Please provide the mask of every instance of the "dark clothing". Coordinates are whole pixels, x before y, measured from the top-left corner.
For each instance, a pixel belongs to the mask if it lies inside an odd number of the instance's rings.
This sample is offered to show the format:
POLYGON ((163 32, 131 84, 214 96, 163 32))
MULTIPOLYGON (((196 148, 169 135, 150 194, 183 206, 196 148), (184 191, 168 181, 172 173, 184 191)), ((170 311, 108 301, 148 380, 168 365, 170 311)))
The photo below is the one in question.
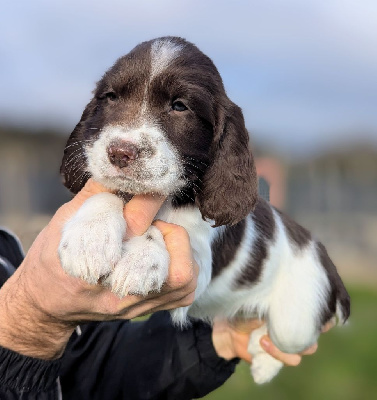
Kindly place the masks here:
POLYGON ((22 248, 20 243, 18 239, 10 232, 4 228, 0 227, 0 289, 3 284, 21 263, 24 257, 22 248))
POLYGON ((83 327, 81 336, 73 335, 62 360, 61 373, 61 382, 63 397, 71 400, 102 399, 176 399, 184 400, 201 397, 223 384, 228 377, 234 372, 236 361, 228 362, 218 357, 213 347, 211 337, 211 327, 199 321, 194 321, 190 328, 182 331, 171 325, 169 312, 161 312, 153 315, 148 321, 127 323, 123 321, 87 324, 83 327))
MULTIPOLYGON (((192 321, 192 326, 185 330, 178 329, 171 324, 169 313, 160 312, 153 315, 149 320, 140 322, 119 321, 90 323, 80 326, 81 334, 77 331, 72 335, 61 360, 47 361, 31 358, 0 347, 0 400, 33 400, 57 400, 61 398, 70 400, 157 399, 176 399, 183 400, 201 397, 223 384, 234 371, 238 359, 227 361, 217 356, 212 343, 210 326, 200 321, 192 321)), ((20 250, 17 240, 9 238, 9 233, 0 231, 0 256, 6 257, 8 263, 12 256, 12 245, 16 253, 20 250)), ((0 257, 0 277, 8 271, 0 257)))
POLYGON ((61 362, 59 360, 49 361, 41 360, 19 354, 7 349, 0 347, 0 400, 31 400, 35 399, 42 400, 59 400, 59 386, 57 381, 61 362))
POLYGON ((138 322, 117 321, 87 324, 81 327, 82 334, 73 333, 62 359, 51 361, 46 361, 24 356, 0 347, 0 400, 22 399, 55 400, 59 399, 59 385, 64 399, 72 400, 101 399, 107 400, 118 399, 178 399, 182 400, 202 397, 223 384, 234 371, 237 360, 227 362, 216 355, 211 342, 211 330, 209 326, 196 320, 189 329, 182 331, 176 329, 170 323, 170 316, 166 311, 153 315, 148 321, 138 322), (58 381, 60 375, 60 386, 58 381))

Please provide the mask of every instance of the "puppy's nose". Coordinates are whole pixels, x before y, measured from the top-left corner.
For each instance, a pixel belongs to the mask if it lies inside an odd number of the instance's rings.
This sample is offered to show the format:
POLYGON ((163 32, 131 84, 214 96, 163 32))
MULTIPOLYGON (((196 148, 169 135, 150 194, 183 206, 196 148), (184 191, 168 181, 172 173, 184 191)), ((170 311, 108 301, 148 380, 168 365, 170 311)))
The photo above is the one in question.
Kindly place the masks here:
POLYGON ((107 150, 109 159, 112 164, 120 168, 125 168, 129 163, 129 162, 138 158, 138 150, 136 146, 129 142, 123 141, 111 144, 110 144, 107 150))

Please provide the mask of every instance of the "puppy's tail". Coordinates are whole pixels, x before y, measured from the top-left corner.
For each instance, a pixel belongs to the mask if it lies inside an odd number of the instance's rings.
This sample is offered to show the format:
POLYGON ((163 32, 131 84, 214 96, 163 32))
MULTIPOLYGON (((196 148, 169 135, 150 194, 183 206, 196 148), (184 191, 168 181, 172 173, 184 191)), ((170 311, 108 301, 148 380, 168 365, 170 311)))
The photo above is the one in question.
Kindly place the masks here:
POLYGON ((339 275, 335 266, 329 256, 323 244, 317 242, 317 250, 320 261, 327 274, 330 283, 328 303, 328 312, 323 315, 322 323, 324 324, 335 317, 338 323, 343 324, 347 321, 350 315, 350 297, 339 275))
POLYGON ((350 315, 350 297, 342 282, 341 283, 341 287, 338 287, 337 294, 336 311, 336 315, 338 323, 343 324, 345 324, 348 319, 350 315))

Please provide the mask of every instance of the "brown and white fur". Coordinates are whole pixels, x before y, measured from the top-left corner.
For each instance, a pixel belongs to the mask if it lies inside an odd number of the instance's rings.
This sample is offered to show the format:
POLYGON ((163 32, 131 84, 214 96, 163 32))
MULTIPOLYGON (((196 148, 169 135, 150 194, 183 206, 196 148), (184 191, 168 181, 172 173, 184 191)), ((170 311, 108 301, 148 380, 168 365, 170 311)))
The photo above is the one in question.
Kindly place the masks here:
POLYGON ((220 75, 211 60, 190 43, 175 37, 164 37, 140 44, 111 67, 98 83, 91 100, 67 143, 61 170, 67 187, 74 193, 78 192, 90 176, 115 192, 92 196, 65 225, 59 251, 63 268, 70 274, 92 283, 103 282, 120 296, 135 293, 144 294, 160 290, 168 274, 169 257, 160 232, 152 226, 145 235, 123 242, 126 226, 122 213, 123 203, 134 194, 156 193, 168 196, 157 218, 183 226, 188 231, 195 258, 200 269, 194 304, 172 311, 174 323, 184 325, 188 316, 211 321, 216 316, 226 317, 261 318, 267 323, 251 335, 249 349, 253 357, 252 374, 256 383, 268 382, 283 365, 264 352, 259 344, 260 337, 267 332, 275 344, 283 351, 291 353, 299 352, 316 342, 323 325, 337 315, 341 322, 345 322, 350 312, 349 296, 323 245, 313 239, 308 231, 258 197, 256 170, 248 145, 249 138, 241 111, 226 95, 220 75))

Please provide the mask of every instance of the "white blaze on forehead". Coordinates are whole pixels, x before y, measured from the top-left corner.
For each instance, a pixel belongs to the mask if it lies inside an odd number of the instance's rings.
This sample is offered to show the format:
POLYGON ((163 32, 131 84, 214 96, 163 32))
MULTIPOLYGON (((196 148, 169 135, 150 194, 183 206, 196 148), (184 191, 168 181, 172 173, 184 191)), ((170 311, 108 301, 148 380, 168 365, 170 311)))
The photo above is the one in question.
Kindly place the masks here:
POLYGON ((151 48, 151 79, 161 73, 174 59, 178 57, 184 45, 175 43, 169 39, 161 39, 153 42, 151 48))

